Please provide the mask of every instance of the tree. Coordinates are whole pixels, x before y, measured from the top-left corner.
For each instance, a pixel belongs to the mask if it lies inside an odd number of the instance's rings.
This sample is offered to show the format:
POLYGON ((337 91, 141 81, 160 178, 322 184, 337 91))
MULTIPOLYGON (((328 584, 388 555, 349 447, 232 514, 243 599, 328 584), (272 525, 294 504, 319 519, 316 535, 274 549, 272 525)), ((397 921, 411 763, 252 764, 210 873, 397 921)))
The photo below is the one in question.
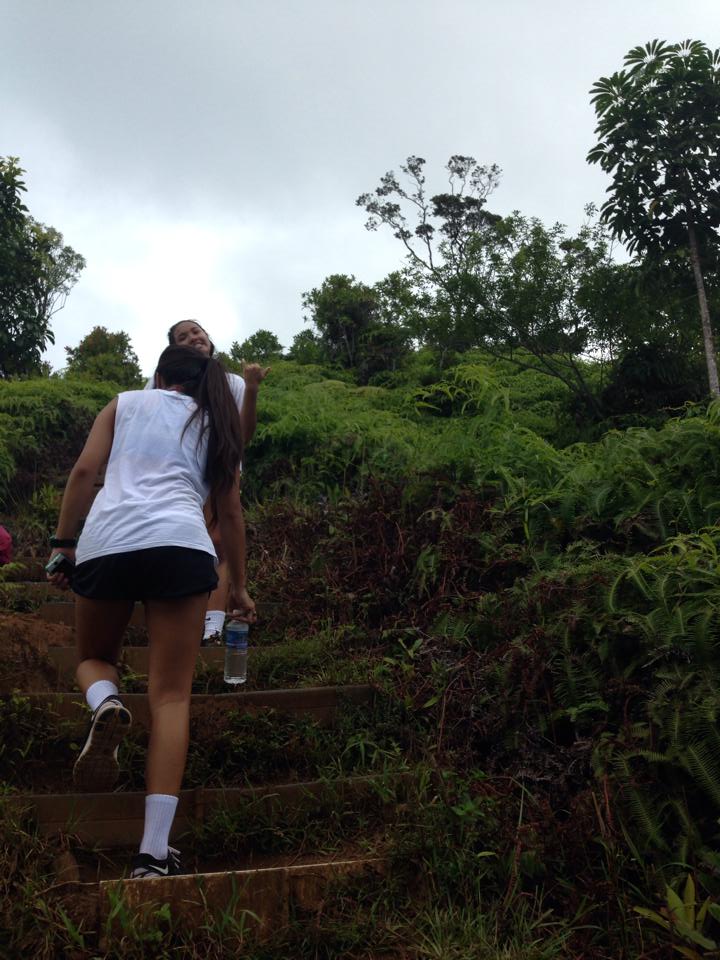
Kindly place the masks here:
POLYGON ((293 360, 301 364, 322 364, 329 361, 319 337, 314 334, 310 329, 304 329, 294 336, 292 343, 287 353, 288 359, 293 360))
POLYGON ((317 329, 329 360, 345 367, 355 367, 357 360, 358 351, 362 336, 373 319, 376 308, 376 299, 371 288, 355 280, 354 276, 335 274, 326 278, 321 286, 303 294, 302 303, 308 314, 307 318, 317 329))
POLYGON ((283 353, 283 347, 276 335, 268 330, 260 329, 241 343, 235 342, 231 345, 230 356, 236 363, 249 362, 256 362, 262 364, 270 363, 281 358, 283 353))
POLYGON ((410 335, 404 327, 388 314, 383 315, 383 308, 387 303, 378 289, 359 282, 352 276, 337 274, 327 277, 321 286, 303 295, 303 306, 308 312, 307 318, 319 331, 319 344, 328 361, 346 368, 354 368, 361 383, 367 383, 369 377, 381 371, 394 370, 402 357, 409 349, 410 335))
POLYGON ((403 330, 409 345, 423 343, 430 321, 430 315, 433 303, 433 296, 418 283, 418 279, 412 268, 407 267, 402 270, 392 272, 375 284, 373 288, 377 301, 378 315, 382 323, 397 326, 403 330))
POLYGON ((83 257, 64 244, 62 234, 32 219, 21 199, 25 186, 17 157, 0 158, 0 377, 36 373, 40 368, 41 354, 54 339, 50 324, 51 317, 64 306, 66 298, 85 265, 83 257))
POLYGON ((68 361, 66 370, 68 374, 85 376, 94 380, 111 381, 127 388, 142 386, 143 380, 137 356, 132 348, 128 334, 122 332, 112 333, 102 326, 96 326, 75 348, 65 347, 68 361))
POLYGON ((573 236, 560 223, 549 227, 516 211, 502 219, 484 210, 485 200, 498 181, 498 167, 480 167, 472 157, 454 156, 447 164, 452 192, 427 197, 422 158, 410 157, 402 168, 405 178, 403 183, 390 171, 373 194, 363 194, 357 201, 370 212, 369 229, 387 224, 406 248, 406 268, 376 288, 381 302, 396 310, 417 343, 434 348, 443 367, 454 355, 475 347, 522 367, 531 367, 562 381, 594 417, 603 417, 601 394, 606 366, 631 349, 642 349, 652 343, 657 356, 676 350, 686 340, 685 308, 676 308, 686 295, 674 271, 670 282, 661 284, 665 300, 655 295, 658 274, 643 263, 621 264, 614 261, 612 230, 598 219, 593 205, 586 207, 587 221, 573 236), (683 336, 671 336, 667 330, 682 315, 683 336), (588 362, 591 358, 597 362, 590 379, 588 362))
POLYGON ((713 51, 697 40, 670 45, 656 40, 632 50, 624 57, 625 69, 598 80, 590 92, 598 120, 596 131, 601 140, 588 152, 588 162, 597 163, 613 177, 601 214, 616 236, 626 241, 630 252, 645 253, 663 261, 682 255, 690 260, 699 305, 709 386, 712 396, 720 396, 714 339, 703 274, 703 262, 716 261, 720 215, 720 123, 720 50, 713 51))
POLYGON ((500 217, 485 210, 487 198, 498 185, 501 171, 497 165, 482 166, 469 156, 453 155, 446 165, 450 191, 428 196, 424 171, 425 159, 411 155, 401 167, 406 182, 401 182, 393 171, 386 172, 375 191, 361 195, 355 202, 369 213, 366 229, 374 231, 382 224, 389 226, 405 248, 408 260, 407 274, 417 291, 416 305, 428 301, 428 288, 442 295, 442 302, 435 304, 435 316, 439 318, 444 342, 441 351, 464 350, 473 345, 476 308, 467 288, 478 240, 500 221, 500 217))
POLYGON ((563 381, 596 415, 600 414, 594 388, 588 384, 586 359, 590 356, 606 359, 611 355, 605 340, 609 312, 616 310, 616 265, 612 263, 608 232, 591 221, 572 238, 559 223, 548 229, 539 221, 514 213, 504 219, 485 210, 486 200, 500 179, 497 166, 481 166, 471 157, 455 155, 446 163, 451 192, 427 196, 423 159, 411 156, 401 168, 405 176, 403 183, 391 172, 385 175, 375 192, 364 194, 356 201, 370 213, 369 230, 385 223, 404 245, 408 261, 400 280, 395 279, 390 299, 399 305, 415 341, 436 349, 443 367, 455 354, 477 347, 522 366, 536 368, 563 381))

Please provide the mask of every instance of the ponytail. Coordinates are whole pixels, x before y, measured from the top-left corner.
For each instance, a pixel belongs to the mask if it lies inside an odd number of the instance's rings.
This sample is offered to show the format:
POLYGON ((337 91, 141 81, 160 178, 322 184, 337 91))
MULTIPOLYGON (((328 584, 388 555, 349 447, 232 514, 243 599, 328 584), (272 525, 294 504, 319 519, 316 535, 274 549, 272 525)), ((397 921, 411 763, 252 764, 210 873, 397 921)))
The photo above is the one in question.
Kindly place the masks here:
POLYGON ((210 504, 213 522, 217 519, 217 497, 231 489, 243 454, 243 441, 240 420, 236 404, 227 382, 227 374, 220 362, 204 355, 193 348, 181 346, 170 346, 163 351, 158 363, 157 371, 166 386, 179 386, 184 393, 192 397, 197 405, 185 426, 182 434, 198 416, 201 426, 198 445, 207 433, 207 460, 204 478, 210 487, 210 504))

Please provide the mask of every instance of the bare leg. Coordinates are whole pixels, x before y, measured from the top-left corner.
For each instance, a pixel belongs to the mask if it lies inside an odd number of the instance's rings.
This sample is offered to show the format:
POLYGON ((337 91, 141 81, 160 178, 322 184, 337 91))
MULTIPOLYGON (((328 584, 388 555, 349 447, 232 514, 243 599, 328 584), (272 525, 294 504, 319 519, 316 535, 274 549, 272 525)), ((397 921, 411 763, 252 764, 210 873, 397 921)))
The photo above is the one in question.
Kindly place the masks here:
POLYGON ((133 601, 94 600, 77 596, 75 603, 75 628, 79 663, 76 672, 77 681, 84 694, 95 681, 107 680, 118 684, 118 675, 116 666, 125 630, 133 611, 133 601))
POLYGON ((208 529, 218 560, 216 571, 218 578, 217 587, 213 590, 208 599, 204 630, 203 643, 217 640, 217 635, 222 632, 229 591, 229 572, 227 562, 225 561, 219 528, 217 524, 212 525, 208 509, 206 509, 206 521, 208 529))
POLYGON ((211 593, 207 603, 207 610, 226 610, 227 601, 229 589, 229 575, 227 563, 221 559, 216 568, 216 573, 218 577, 218 584, 214 591, 211 593))
POLYGON ((149 794, 177 795, 180 789, 186 761, 189 736, 189 711, 192 679, 199 649, 206 606, 206 593, 174 600, 154 600, 146 602, 146 618, 149 634, 149 675, 148 694, 152 721, 146 769, 146 787, 149 794))
MULTIPOLYGON (((118 675, 116 665, 124 631, 131 616, 133 605, 131 601, 106 601, 78 598, 76 602, 76 634, 79 660, 76 675, 84 694, 99 680, 109 681, 115 686, 110 689, 117 692, 118 675)), ((93 719, 84 745, 73 767, 73 779, 77 789, 99 791, 112 789, 119 772, 117 756, 119 743, 127 732, 131 722, 130 711, 118 700, 103 699, 101 705, 93 705, 93 719)))

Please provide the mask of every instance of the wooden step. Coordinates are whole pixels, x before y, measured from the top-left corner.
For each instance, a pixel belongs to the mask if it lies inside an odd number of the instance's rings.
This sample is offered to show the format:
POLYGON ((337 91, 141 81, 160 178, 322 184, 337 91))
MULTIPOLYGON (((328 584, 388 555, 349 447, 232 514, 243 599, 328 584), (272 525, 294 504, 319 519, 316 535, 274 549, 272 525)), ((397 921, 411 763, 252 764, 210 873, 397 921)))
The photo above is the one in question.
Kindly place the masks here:
MULTIPOLYGON (((35 615, 47 622, 59 623, 74 626, 74 595, 70 592, 65 592, 62 599, 49 600, 45 602, 35 611, 35 615)), ((144 605, 136 602, 130 622, 131 626, 145 626, 145 618, 144 605)), ((269 612, 278 605, 267 603, 257 603, 258 618, 262 620, 264 610, 269 612)))
MULTIPOLYGON (((46 622, 57 623, 74 626, 75 612, 75 607, 72 595, 68 595, 68 599, 64 601, 52 601, 44 603, 34 612, 37 617, 46 622)), ((129 622, 130 626, 145 626, 144 606, 138 602, 135 606, 129 622)))
MULTIPOLYGON (((54 647, 47 650, 47 658, 57 672, 58 684, 64 689, 74 684, 74 677, 77 664, 77 651, 74 647, 54 647)), ((149 647, 124 647, 121 652, 121 661, 133 674, 148 676, 149 647)), ((220 670, 224 665, 225 650, 224 646, 200 647, 195 668, 220 670)))
POLYGON ((208 911, 231 908, 236 917, 249 910, 261 934, 288 922, 290 906, 294 905, 308 911, 318 908, 326 897, 329 884, 350 876, 357 876, 368 871, 384 873, 385 863, 379 857, 291 865, 271 868, 201 874, 149 880, 101 881, 99 885, 99 920, 107 918, 119 894, 129 910, 136 912, 169 903, 171 915, 185 928, 198 928, 206 920, 208 911))
MULTIPOLYGON (((143 833, 145 802, 145 792, 122 792, 93 794, 30 794, 14 796, 7 801, 14 806, 33 812, 41 833, 48 836, 60 833, 70 835, 83 845, 126 848, 138 845, 143 833)), ((257 811, 267 820, 273 819, 279 812, 330 796, 339 800, 357 801, 373 794, 375 781, 372 777, 356 777, 333 781, 316 781, 255 787, 213 789, 201 788, 181 791, 172 833, 173 839, 181 836, 219 810, 229 811, 257 803, 257 811)), ((405 777, 398 774, 397 783, 404 782, 405 777)))
MULTIPOLYGON (((233 710, 255 712, 265 709, 272 709, 278 712, 307 715, 320 722, 332 722, 340 703, 347 701, 358 704, 371 702, 374 690, 370 685, 359 684, 333 687, 309 687, 281 690, 263 690, 221 694, 195 694, 191 696, 190 719, 233 710)), ((28 693, 23 695, 34 705, 47 710, 59 719, 67 721, 74 730, 83 731, 90 712, 79 693, 28 693)), ((122 694, 123 701, 132 712, 133 723, 148 729, 150 719, 147 695, 143 693, 122 694)), ((0 697, 6 700, 10 694, 3 693, 0 697)))
POLYGON ((264 868, 219 871, 145 880, 113 880, 90 883, 60 882, 64 889, 63 906, 75 925, 82 929, 104 931, 98 946, 102 952, 122 933, 117 906, 122 903, 122 914, 141 927, 146 922, 153 928, 157 927, 156 910, 168 904, 174 929, 199 930, 214 916, 222 915, 223 924, 234 921, 238 930, 251 930, 261 938, 271 936, 288 923, 291 909, 298 908, 310 912, 321 907, 332 886, 348 878, 367 874, 382 875, 387 871, 386 861, 379 857, 359 857, 351 859, 316 857, 299 862, 287 857, 285 864, 264 868))

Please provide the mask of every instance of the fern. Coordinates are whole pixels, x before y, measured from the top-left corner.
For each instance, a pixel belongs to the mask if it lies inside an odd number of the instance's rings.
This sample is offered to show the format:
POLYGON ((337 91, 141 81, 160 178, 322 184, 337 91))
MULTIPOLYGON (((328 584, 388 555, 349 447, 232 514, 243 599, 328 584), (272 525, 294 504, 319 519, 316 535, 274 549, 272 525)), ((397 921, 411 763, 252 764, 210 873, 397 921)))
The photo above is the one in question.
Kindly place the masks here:
POLYGON ((688 746, 685 751, 685 764, 697 783, 701 786, 717 807, 720 807, 720 768, 717 761, 715 752, 711 749, 710 745, 702 741, 697 741, 688 746))
POLYGON ((627 791, 629 796, 628 807, 634 823, 649 843, 658 850, 667 851, 668 847, 664 834, 667 812, 669 805, 667 801, 657 802, 650 795, 648 791, 633 787, 629 787, 627 791))

